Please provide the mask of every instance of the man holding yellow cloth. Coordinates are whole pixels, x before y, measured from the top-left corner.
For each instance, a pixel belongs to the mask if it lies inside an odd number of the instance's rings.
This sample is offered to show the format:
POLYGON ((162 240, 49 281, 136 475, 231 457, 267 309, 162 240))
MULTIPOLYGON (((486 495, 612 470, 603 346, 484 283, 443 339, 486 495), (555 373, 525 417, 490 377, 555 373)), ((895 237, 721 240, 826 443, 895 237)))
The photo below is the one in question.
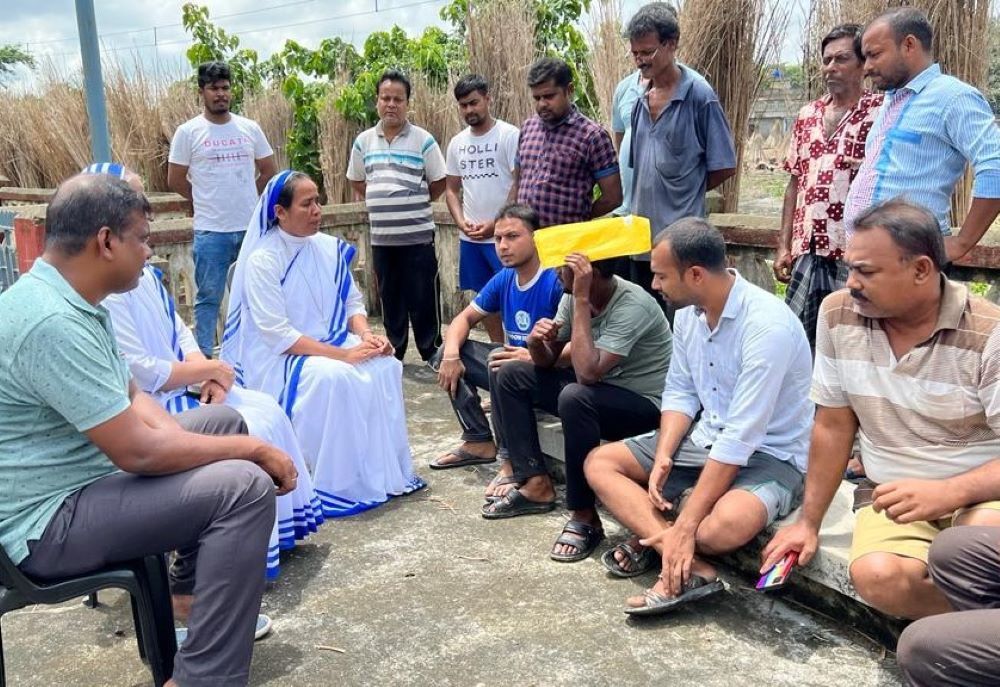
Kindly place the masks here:
MULTIPOLYGON (((610 260, 592 262, 582 253, 570 253, 560 271, 565 293, 554 319, 540 319, 526 339, 531 362, 512 361, 499 369, 493 391, 495 421, 500 422, 519 487, 483 507, 483 518, 499 519, 554 510, 556 494, 539 445, 534 408, 539 407, 562 418, 569 519, 553 546, 550 557, 567 563, 587 558, 605 535, 583 472, 584 458, 605 439, 616 439, 656 428, 659 418, 658 403, 671 352, 670 328, 656 301, 640 287, 613 275, 610 260)), ((560 252, 548 239, 559 234, 555 227, 535 234, 540 255, 560 252)), ((579 225, 582 235, 590 234, 589 222, 579 225)))

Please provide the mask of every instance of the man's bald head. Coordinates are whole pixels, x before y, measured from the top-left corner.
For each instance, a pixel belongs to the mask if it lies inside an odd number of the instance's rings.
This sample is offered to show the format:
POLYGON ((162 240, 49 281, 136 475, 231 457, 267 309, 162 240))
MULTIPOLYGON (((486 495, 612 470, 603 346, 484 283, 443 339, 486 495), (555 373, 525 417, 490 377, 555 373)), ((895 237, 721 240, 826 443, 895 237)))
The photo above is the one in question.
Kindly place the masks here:
POLYGON ((131 223, 135 212, 147 217, 151 212, 151 207, 145 196, 125 181, 105 174, 81 174, 64 181, 56 190, 48 206, 46 217, 47 248, 59 252, 68 257, 74 256, 83 250, 89 240, 96 237, 102 227, 107 227, 119 237, 131 223))

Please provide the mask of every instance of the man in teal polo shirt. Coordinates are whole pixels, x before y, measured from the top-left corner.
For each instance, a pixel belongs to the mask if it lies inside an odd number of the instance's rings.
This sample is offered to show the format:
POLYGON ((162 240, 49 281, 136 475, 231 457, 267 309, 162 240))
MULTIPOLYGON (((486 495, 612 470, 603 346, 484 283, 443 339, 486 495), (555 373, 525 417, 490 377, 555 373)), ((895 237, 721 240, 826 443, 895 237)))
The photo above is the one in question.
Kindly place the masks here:
MULTIPOLYGON (((246 685, 254 632, 263 586, 267 544, 274 517, 274 495, 294 488, 296 474, 289 456, 250 436, 207 436, 187 431, 153 400, 136 388, 116 344, 108 312, 98 304, 108 295, 134 289, 149 251, 149 201, 123 181, 104 175, 73 177, 58 188, 47 210, 47 250, 30 271, 0 297, 0 544, 23 572, 38 580, 78 575, 121 561, 173 550, 188 552, 171 572, 174 591, 194 595, 188 637, 178 652, 171 685, 246 685)), ((232 420, 214 414, 188 427, 215 432, 232 420)))

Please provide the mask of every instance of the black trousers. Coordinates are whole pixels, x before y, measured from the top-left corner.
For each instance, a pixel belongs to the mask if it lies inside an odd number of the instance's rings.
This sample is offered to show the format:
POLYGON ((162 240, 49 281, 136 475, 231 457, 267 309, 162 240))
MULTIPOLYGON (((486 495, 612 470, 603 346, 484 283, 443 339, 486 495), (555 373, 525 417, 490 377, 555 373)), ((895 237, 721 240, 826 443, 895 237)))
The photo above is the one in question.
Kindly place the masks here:
POLYGON ((388 338, 395 349, 397 358, 402 360, 407 349, 409 329, 412 324, 415 342, 421 357, 425 361, 430 359, 442 342, 439 291, 438 265, 433 242, 425 244, 402 246, 372 246, 373 264, 377 279, 384 324, 388 338))
MULTIPOLYGON (((455 396, 449 400, 463 430, 462 440, 470 442, 484 442, 494 440, 493 434, 481 404, 478 389, 490 391, 494 375, 488 369, 488 359, 492 351, 504 348, 501 344, 467 340, 460 350, 460 358, 465 368, 465 373, 458 383, 455 396)), ((430 360, 430 365, 436 372, 440 367, 443 350, 443 345, 430 360)), ((497 445, 501 443, 498 432, 497 445)))
POLYGON ((930 577, 957 611, 923 618, 909 625, 900 637, 897 650, 897 660, 909 684, 915 687, 978 686, 997 685, 1000 681, 1000 527, 956 526, 939 533, 930 547, 928 566, 930 577))
POLYGON ((586 385, 578 383, 572 368, 541 368, 527 362, 512 362, 503 365, 496 376, 493 398, 494 421, 500 424, 516 479, 521 481, 547 472, 539 443, 534 408, 538 407, 559 417, 562 421, 567 489, 567 509, 582 510, 594 507, 595 496, 586 481, 583 468, 586 456, 604 440, 619 440, 655 429, 659 426, 660 412, 658 407, 649 400, 625 388, 605 383, 586 385))

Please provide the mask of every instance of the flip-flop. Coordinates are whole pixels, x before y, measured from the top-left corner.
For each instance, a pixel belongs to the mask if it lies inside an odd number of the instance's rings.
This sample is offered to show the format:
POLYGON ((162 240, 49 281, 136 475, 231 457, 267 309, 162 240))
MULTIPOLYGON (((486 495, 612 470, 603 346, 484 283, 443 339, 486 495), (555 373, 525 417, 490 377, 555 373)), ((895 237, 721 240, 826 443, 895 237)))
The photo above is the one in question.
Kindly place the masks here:
POLYGON ((551 559, 558 562, 575 562, 585 559, 590 556, 596 547, 605 537, 603 529, 577 520, 569 520, 565 525, 561 533, 553 544, 553 550, 550 554, 551 559), (559 545, 566 545, 576 548, 578 552, 571 554, 558 554, 553 551, 559 545))
POLYGON ((726 588, 720 579, 710 580, 698 575, 691 575, 684 587, 684 591, 676 597, 667 597, 648 588, 644 593, 645 605, 640 607, 633 607, 627 606, 623 609, 625 613, 635 616, 652 616, 664 614, 693 601, 704 598, 722 591, 726 588))
POLYGON ((617 577, 624 578, 636 577, 652 569, 656 563, 658 557, 655 550, 651 547, 646 547, 639 551, 627 542, 623 542, 604 553, 601 558, 601 562, 608 571, 617 577), (624 569, 614 555, 619 551, 626 555, 631 563, 631 569, 624 569))
POLYGON ((459 447, 448 451, 444 456, 429 463, 430 468, 436 470, 441 470, 466 466, 492 463, 496 461, 496 457, 486 457, 478 456, 459 447), (449 456, 457 456, 459 460, 442 463, 440 459, 449 456))
POLYGON ((548 513, 556 507, 556 500, 544 502, 533 501, 524 496, 518 489, 514 489, 498 500, 484 505, 481 512, 483 518, 493 520, 511 518, 524 515, 548 513))

